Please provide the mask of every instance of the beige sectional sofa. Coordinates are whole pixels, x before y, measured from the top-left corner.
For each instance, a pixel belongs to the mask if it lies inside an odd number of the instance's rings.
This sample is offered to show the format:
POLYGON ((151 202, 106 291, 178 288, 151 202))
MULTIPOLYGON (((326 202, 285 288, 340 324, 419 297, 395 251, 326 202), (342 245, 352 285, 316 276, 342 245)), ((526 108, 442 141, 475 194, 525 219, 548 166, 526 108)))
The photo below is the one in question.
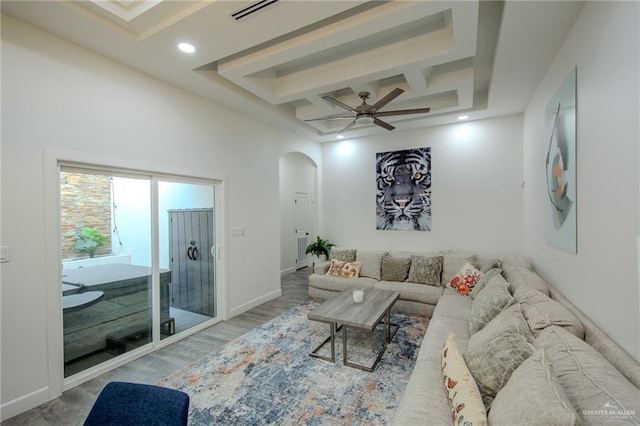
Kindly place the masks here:
POLYGON ((336 248, 329 257, 360 261, 360 278, 346 278, 327 275, 328 262, 318 264, 309 279, 309 295, 314 298, 326 298, 350 288, 380 288, 400 291, 400 298, 394 310, 425 313, 430 316, 430 322, 419 351, 414 369, 393 423, 398 426, 423 424, 490 425, 640 425, 640 365, 548 283, 537 274, 526 260, 518 257, 482 256, 478 254, 455 252, 424 253, 390 252, 336 248), (408 272, 404 281, 388 281, 390 274, 385 266, 401 264, 401 277, 408 258, 418 262, 442 256, 439 286, 406 281, 411 276, 408 272), (447 284, 467 261, 483 272, 476 285, 464 296, 447 284))

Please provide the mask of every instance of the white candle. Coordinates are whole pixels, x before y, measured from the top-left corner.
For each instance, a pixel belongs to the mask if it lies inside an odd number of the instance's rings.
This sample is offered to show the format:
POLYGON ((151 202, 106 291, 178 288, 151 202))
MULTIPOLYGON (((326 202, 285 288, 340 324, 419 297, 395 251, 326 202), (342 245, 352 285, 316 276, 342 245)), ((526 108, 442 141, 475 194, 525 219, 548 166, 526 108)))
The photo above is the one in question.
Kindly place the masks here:
POLYGON ((353 299, 354 303, 362 303, 364 299, 364 290, 353 290, 353 299))

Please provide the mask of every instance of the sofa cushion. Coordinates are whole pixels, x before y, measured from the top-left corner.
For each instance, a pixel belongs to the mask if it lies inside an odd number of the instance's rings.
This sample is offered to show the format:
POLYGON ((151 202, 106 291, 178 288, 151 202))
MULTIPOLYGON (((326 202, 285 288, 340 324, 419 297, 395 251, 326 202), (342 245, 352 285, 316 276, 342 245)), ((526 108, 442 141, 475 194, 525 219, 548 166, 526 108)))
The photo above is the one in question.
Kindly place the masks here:
POLYGON ((496 269, 497 268, 501 269, 502 267, 502 261, 498 258, 492 258, 484 259, 478 258, 478 262, 479 268, 480 270, 483 274, 492 269, 496 269))
MULTIPOLYGON (((472 299, 466 297, 462 297, 456 293, 445 288, 435 308, 433 317, 442 317, 448 319, 453 318, 463 320, 467 325, 466 329, 468 335, 468 324, 467 320, 472 306, 472 299)), ((458 337, 458 343, 460 343, 460 333, 456 333, 458 337)))
MULTIPOLYGON (((442 309, 440 314, 434 313, 430 321, 424 337, 420 346, 415 365, 400 404, 393 421, 393 426, 400 426, 424 424, 439 425, 452 424, 451 411, 442 385, 441 352, 449 333, 455 333, 459 350, 464 351, 468 340, 468 327, 466 319, 444 318, 442 309)), ((471 304, 470 299, 454 295, 441 298, 436 307, 436 311, 441 308, 450 309, 457 312, 468 310, 471 304), (454 300, 458 301, 461 305, 456 306, 454 300)), ((442 287, 428 287, 421 284, 422 288, 442 289, 442 287)))
POLYGON ((313 274, 309 276, 309 286, 329 291, 340 292, 349 289, 371 289, 377 281, 371 278, 361 277, 354 279, 349 279, 341 277, 326 275, 313 274))
POLYGON ((381 279, 385 281, 405 281, 408 275, 411 261, 411 258, 406 258, 394 257, 387 253, 382 256, 381 267, 381 279))
POLYGON ((522 256, 516 255, 505 255, 507 256, 502 256, 501 260, 502 268, 513 266, 517 266, 526 268, 531 269, 531 264, 528 258, 522 256))
POLYGON ((336 259, 332 259, 330 265, 329 269, 327 273, 328 275, 344 277, 345 278, 358 278, 362 262, 348 262, 340 261, 336 259))
POLYGON ((517 265, 503 265, 503 274, 505 278, 511 285, 514 292, 519 288, 525 286, 528 288, 533 288, 538 290, 546 295, 549 295, 548 285, 545 280, 532 270, 524 266, 516 264, 517 265))
POLYGON ((602 424, 607 421, 619 424, 640 423, 640 411, 637 404, 640 399, 640 390, 627 380, 613 365, 591 346, 561 326, 549 326, 540 332, 539 336, 533 342, 534 347, 544 349, 545 354, 568 397, 585 422, 589 424, 602 424))
POLYGON ((482 273, 482 274, 476 283, 473 287, 469 292, 469 296, 474 299, 475 299, 480 292, 493 277, 500 274, 502 270, 499 268, 492 268, 487 271, 482 273))
POLYGON ((532 346, 524 337, 517 333, 508 332, 503 334, 497 335, 472 349, 468 349, 463 355, 464 359, 480 390, 485 405, 489 406, 496 395, 508 381, 512 373, 519 367, 522 362, 531 356, 534 350, 532 346))
POLYGON ((523 313, 535 337, 545 328, 551 325, 557 325, 565 328, 574 334, 580 339, 584 339, 584 326, 580 320, 564 306, 538 291, 528 287, 524 286, 517 289, 514 293, 514 297, 516 301, 522 303, 523 313))
POLYGON ((487 416, 486 409, 483 403, 479 389, 464 360, 459 351, 454 334, 450 334, 447 339, 442 349, 441 356, 442 380, 449 404, 452 411, 453 419, 454 424, 474 425, 487 425, 487 416))
POLYGON ((516 303, 501 312, 479 331, 470 337, 468 345, 468 349, 472 350, 482 346, 497 336, 508 332, 512 332, 524 336, 527 342, 532 342, 534 337, 521 311, 521 305, 516 303))
POLYGON ((470 334, 474 334, 480 330, 495 317, 506 308, 513 304, 514 300, 508 289, 508 284, 501 275, 496 275, 487 283, 485 287, 472 302, 472 306, 468 318, 469 330, 470 334))
POLYGON ((411 260, 408 278, 407 281, 434 286, 441 286, 441 277, 443 261, 443 256, 437 256, 431 257, 423 256, 411 256, 411 260))
POLYGON ((536 426, 559 425, 582 425, 582 420, 574 408, 544 354, 544 349, 538 349, 515 370, 506 384, 496 395, 489 413, 489 420, 492 425, 498 426, 527 425, 536 426))
POLYGON ((360 270, 360 276, 365 277, 373 278, 377 280, 381 280, 381 262, 384 251, 364 250, 356 250, 356 261, 362 262, 362 266, 360 270))
POLYGON ((467 262, 471 263, 472 265, 476 266, 476 257, 472 255, 464 256, 466 255, 453 254, 443 255, 443 267, 441 279, 441 284, 444 286, 448 286, 451 280, 459 271, 462 266, 467 262))
POLYGON ((356 249, 349 249, 335 246, 331 248, 329 256, 329 260, 334 259, 347 262, 352 262, 356 260, 356 249))
POLYGON ((442 295, 443 288, 438 286, 429 286, 421 284, 412 283, 407 281, 403 282, 393 281, 379 281, 375 286, 375 288, 392 291, 398 291, 400 294, 400 300, 407 300, 429 304, 436 305, 442 295))
POLYGON ((469 262, 465 262, 460 269, 457 274, 453 276, 449 282, 449 286, 455 289, 459 294, 464 295, 468 295, 469 293, 475 285, 482 274, 478 269, 469 262))

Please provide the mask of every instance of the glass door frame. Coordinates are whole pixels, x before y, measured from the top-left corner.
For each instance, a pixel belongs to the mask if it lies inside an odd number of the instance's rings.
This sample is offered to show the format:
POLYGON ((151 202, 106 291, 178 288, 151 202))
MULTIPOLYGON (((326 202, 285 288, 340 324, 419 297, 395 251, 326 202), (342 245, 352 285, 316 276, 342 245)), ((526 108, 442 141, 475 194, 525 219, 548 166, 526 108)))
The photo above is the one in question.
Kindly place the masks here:
POLYGON ((46 236, 45 249, 47 253, 45 267, 45 278, 47 282, 47 310, 48 384, 43 390, 46 400, 57 398, 65 391, 107 372, 186 337, 225 319, 227 315, 226 282, 226 267, 221 248, 224 247, 224 223, 225 181, 212 176, 194 176, 170 170, 158 172, 155 167, 141 167, 140 161, 129 161, 78 153, 45 149, 43 155, 43 184, 45 196, 44 228, 46 236), (153 323, 151 343, 147 344, 122 355, 64 379, 64 359, 62 309, 62 295, 60 288, 62 277, 62 264, 60 222, 60 175, 62 166, 104 172, 112 172, 119 175, 150 179, 151 189, 151 226, 152 262, 152 313, 153 323), (160 340, 159 238, 158 181, 164 181, 210 185, 213 189, 216 203, 214 216, 216 231, 216 292, 217 316, 189 329, 160 340))

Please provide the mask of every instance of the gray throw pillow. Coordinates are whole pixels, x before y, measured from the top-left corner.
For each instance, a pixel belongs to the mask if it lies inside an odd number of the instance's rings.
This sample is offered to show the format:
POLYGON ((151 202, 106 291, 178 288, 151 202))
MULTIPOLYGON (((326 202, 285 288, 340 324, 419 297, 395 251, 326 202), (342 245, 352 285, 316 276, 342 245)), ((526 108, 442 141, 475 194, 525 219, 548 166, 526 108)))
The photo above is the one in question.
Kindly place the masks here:
POLYGON ((517 333, 508 332, 493 337, 477 347, 464 353, 463 357, 480 390, 485 405, 489 406, 497 394, 509 380, 512 374, 534 351, 533 347, 524 337, 517 333))
POLYGON ((582 419, 578 415, 544 353, 544 349, 538 349, 514 371, 506 384, 496 395, 491 405, 491 409, 489 413, 489 424, 497 426, 525 425, 536 426, 559 425, 582 425, 582 419))
POLYGON ((511 295, 508 289, 508 284, 501 275, 496 275, 487 283, 485 287, 472 302, 472 306, 468 318, 469 333, 472 335, 480 330, 502 311, 510 306, 514 303, 514 299, 511 295))
POLYGON ((405 281, 408 274, 411 262, 411 258, 404 258, 394 257, 386 253, 382 256, 381 273, 381 280, 386 281, 405 281))
POLYGON ((336 247, 332 247, 330 251, 330 256, 328 260, 336 259, 337 260, 347 262, 354 262, 356 259, 356 249, 349 249, 336 247))
POLYGON ((505 309, 494 318, 484 327, 479 331, 471 336, 468 343, 467 350, 473 350, 485 344, 497 336, 509 332, 516 333, 524 336, 527 342, 532 342, 534 337, 522 313, 520 304, 517 303, 505 309))
POLYGON ((499 268, 494 268, 487 271, 482 273, 482 274, 476 283, 469 291, 469 296, 474 300, 480 292, 493 277, 501 273, 502 270, 499 268))
POLYGON ((443 263, 443 257, 441 256, 428 257, 424 256, 411 256, 411 263, 410 265, 408 281, 435 286, 441 286, 441 275, 443 263))

